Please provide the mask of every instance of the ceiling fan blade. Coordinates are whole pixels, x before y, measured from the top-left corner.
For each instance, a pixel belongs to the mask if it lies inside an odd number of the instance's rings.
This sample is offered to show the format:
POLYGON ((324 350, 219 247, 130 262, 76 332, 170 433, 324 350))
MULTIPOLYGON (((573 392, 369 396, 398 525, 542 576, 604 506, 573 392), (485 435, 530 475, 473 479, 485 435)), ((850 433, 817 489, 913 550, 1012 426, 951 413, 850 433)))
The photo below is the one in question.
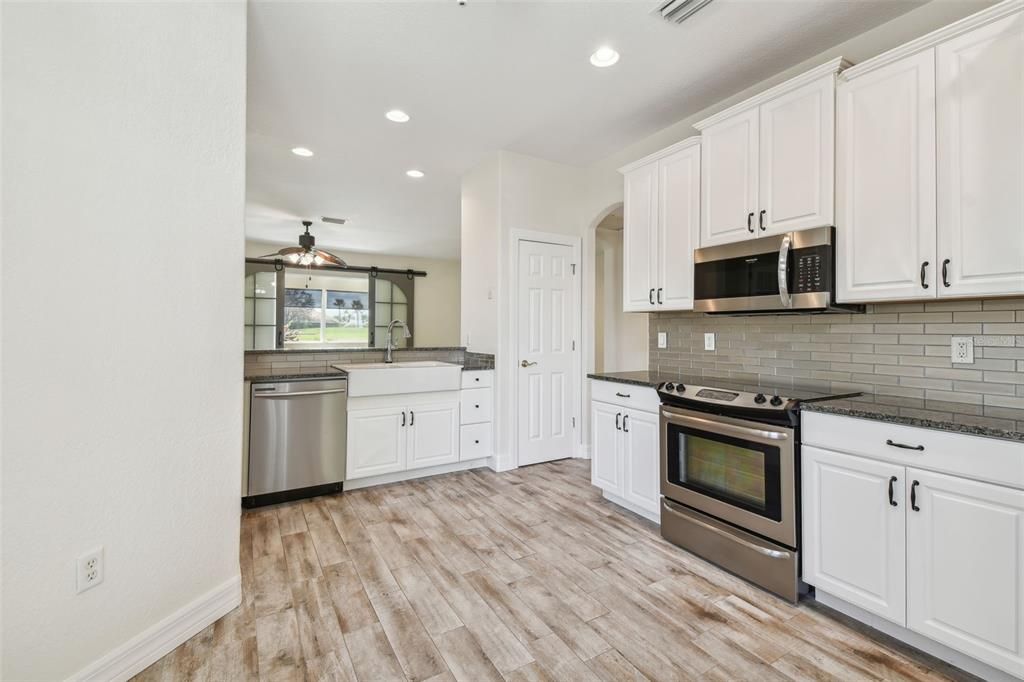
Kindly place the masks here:
POLYGON ((326 216, 322 216, 321 220, 325 223, 328 223, 340 225, 344 225, 347 221, 347 219, 341 218, 335 218, 326 216))
POLYGON ((347 267, 347 263, 340 258, 329 252, 318 249, 314 249, 314 254, 323 260, 334 265, 342 267, 347 267))

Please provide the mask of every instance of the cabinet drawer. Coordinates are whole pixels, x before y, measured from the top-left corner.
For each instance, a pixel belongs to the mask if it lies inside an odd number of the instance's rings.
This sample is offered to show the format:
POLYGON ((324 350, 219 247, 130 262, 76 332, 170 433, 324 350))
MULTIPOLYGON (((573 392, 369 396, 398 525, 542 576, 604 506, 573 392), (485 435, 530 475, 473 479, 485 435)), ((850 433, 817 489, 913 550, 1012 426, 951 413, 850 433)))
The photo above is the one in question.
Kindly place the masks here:
POLYGON ((492 456, 492 423, 486 423, 463 425, 461 429, 460 459, 464 461, 492 456))
POLYGON ((802 443, 830 450, 860 455, 905 466, 911 466, 1024 489, 1024 444, 1006 440, 961 434, 889 423, 867 419, 811 412, 803 412, 802 419, 802 443))
POLYGON ((624 407, 650 412, 658 413, 660 409, 660 401, 656 391, 651 387, 596 380, 591 380, 591 399, 624 407))
POLYGON ((493 403, 492 391, 489 387, 479 389, 464 389, 461 394, 461 424, 474 424, 492 421, 493 403))
POLYGON ((461 387, 464 389, 493 387, 493 370, 465 370, 462 374, 462 380, 461 387))

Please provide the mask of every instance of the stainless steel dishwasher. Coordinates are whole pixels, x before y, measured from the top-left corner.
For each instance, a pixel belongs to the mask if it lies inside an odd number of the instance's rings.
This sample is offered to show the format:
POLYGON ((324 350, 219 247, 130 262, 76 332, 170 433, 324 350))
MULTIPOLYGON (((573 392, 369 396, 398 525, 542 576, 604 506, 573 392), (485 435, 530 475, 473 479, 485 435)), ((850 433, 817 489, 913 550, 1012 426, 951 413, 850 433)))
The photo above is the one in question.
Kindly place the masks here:
POLYGON ((249 507, 275 503, 342 490, 346 467, 347 407, 347 378, 327 379, 303 379, 271 383, 253 383, 251 388, 248 496, 243 499, 243 505, 249 507))

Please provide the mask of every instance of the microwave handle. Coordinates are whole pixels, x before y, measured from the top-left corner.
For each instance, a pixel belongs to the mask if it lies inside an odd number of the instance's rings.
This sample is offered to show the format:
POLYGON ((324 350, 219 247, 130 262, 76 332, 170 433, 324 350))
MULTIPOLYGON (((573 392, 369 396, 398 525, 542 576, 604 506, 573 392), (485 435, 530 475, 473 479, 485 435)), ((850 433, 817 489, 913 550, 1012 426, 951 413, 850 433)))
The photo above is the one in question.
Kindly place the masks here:
POLYGON ((781 302, 784 308, 790 308, 792 305, 792 299, 788 290, 788 272, 789 254, 791 243, 791 234, 785 234, 779 251, 778 272, 778 285, 781 302))

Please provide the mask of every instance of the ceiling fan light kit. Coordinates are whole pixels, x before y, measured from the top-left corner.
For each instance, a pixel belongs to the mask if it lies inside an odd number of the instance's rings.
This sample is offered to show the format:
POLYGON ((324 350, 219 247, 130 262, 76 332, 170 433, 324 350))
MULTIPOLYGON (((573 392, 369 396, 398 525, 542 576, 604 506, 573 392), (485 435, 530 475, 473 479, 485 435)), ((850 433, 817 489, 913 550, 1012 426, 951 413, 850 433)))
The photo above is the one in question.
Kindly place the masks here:
MULTIPOLYGON (((329 252, 315 247, 315 237, 308 231, 312 223, 311 221, 301 221, 305 229, 303 234, 299 235, 299 247, 284 247, 277 252, 260 258, 273 258, 286 259, 295 265, 308 266, 329 264, 341 267, 347 267, 345 261, 339 257, 329 252)), ((328 220, 324 218, 324 222, 336 222, 340 219, 328 220)), ((343 224, 345 220, 341 219, 339 224, 343 224)))

